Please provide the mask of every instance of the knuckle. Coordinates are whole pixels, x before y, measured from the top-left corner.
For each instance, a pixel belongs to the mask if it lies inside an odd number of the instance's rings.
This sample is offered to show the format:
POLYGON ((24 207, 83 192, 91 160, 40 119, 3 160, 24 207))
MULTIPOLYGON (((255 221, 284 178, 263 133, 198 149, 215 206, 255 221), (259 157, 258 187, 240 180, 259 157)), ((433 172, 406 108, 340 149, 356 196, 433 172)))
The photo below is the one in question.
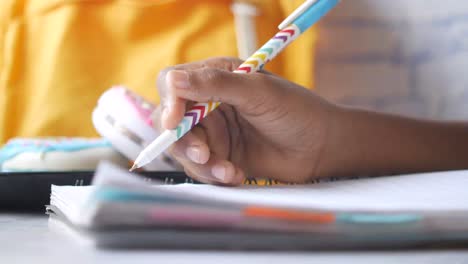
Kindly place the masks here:
POLYGON ((221 61, 222 61, 224 65, 226 65, 228 71, 233 71, 237 69, 239 65, 240 65, 244 62, 240 59, 235 57, 231 57, 227 56, 225 57, 221 57, 221 61))
POLYGON ((210 68, 212 69, 205 69, 203 73, 205 81, 204 79, 204 81, 213 86, 215 86, 219 85, 222 77, 222 70, 218 69, 210 68))
POLYGON ((159 73, 157 77, 157 87, 160 91, 161 90, 165 88, 165 80, 168 72, 175 69, 175 67, 169 67, 162 69, 159 73))
POLYGON ((237 69, 243 62, 244 61, 238 58, 230 57, 232 58, 229 58, 231 65, 230 71, 233 71, 237 69))
POLYGON ((221 56, 217 57, 211 58, 206 61, 206 65, 210 65, 213 68, 217 68, 226 70, 231 71, 235 70, 241 63, 242 65, 242 61, 238 58, 227 56, 221 56))
POLYGON ((194 95, 202 100, 207 101, 212 101, 212 99, 215 99, 214 96, 219 88, 222 87, 223 75, 223 71, 218 69, 206 68, 201 71, 196 73, 198 76, 190 76, 194 81, 192 82, 191 91, 194 95))
POLYGON ((178 95, 179 93, 192 95, 193 97, 197 97, 199 96, 201 92, 201 88, 203 87, 203 80, 200 80, 200 74, 197 69, 194 71, 186 71, 190 85, 187 89, 172 91, 175 93, 174 94, 178 95))

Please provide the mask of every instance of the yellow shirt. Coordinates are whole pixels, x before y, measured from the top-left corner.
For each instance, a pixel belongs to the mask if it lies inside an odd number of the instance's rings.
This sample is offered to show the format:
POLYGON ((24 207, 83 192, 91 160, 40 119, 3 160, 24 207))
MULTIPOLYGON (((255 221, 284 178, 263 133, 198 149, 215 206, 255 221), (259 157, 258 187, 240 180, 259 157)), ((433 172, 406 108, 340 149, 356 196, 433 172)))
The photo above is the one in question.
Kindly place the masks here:
MULTIPOLYGON (((193 61, 215 56, 237 56, 236 39, 233 15, 230 8, 232 1, 226 0, 23 0, 3 0, 0 12, 0 144, 12 137, 57 136, 97 136, 91 122, 91 112, 101 94, 112 85, 122 84, 153 101, 158 101, 155 85, 156 76, 161 69, 171 65, 193 61)), ((313 50, 315 35, 313 30, 306 33, 275 60, 268 65, 267 69, 304 86, 311 87, 312 82, 313 50)), ((259 10, 256 22, 259 46, 277 32, 277 24, 300 4, 302 0, 252 0, 259 10)))

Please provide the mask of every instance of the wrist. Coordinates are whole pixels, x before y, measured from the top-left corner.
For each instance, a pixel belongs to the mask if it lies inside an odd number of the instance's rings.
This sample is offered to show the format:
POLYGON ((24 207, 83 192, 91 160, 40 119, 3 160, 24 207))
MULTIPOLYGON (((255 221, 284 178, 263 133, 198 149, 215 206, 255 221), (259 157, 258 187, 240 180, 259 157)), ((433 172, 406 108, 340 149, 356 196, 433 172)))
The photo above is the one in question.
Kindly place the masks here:
POLYGON ((359 117, 359 114, 353 109, 348 107, 337 105, 332 105, 328 115, 327 126, 325 133, 324 141, 315 166, 315 170, 313 176, 315 178, 334 177, 348 174, 350 166, 352 166, 354 153, 348 148, 352 147, 348 143, 353 140, 353 136, 354 130, 352 129, 353 125, 359 117))

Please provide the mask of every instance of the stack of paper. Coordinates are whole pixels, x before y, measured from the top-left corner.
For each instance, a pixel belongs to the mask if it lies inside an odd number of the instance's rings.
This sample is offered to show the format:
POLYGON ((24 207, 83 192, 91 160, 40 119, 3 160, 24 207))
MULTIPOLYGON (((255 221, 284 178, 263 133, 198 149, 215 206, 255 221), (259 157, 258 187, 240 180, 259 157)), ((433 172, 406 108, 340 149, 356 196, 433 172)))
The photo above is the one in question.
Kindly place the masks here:
POLYGON ((51 204, 48 208, 54 222, 61 221, 80 234, 89 238, 98 246, 114 247, 255 248, 307 249, 311 248, 336 247, 411 246, 438 241, 468 241, 468 171, 434 173, 376 178, 307 185, 296 185, 265 187, 226 187, 190 184, 172 185, 151 185, 140 178, 107 164, 101 164, 94 179, 94 186, 83 187, 67 186, 52 186, 51 204))

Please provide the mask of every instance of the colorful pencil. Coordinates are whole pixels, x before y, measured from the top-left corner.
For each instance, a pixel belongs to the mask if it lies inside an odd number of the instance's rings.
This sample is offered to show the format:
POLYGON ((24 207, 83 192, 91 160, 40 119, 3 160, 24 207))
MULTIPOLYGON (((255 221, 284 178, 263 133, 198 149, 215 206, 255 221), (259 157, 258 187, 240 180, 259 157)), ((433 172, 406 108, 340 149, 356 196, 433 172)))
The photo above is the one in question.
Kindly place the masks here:
MULTIPOLYGON (((279 32, 235 70, 234 73, 245 74, 252 73, 262 69, 266 63, 270 61, 295 39, 309 28, 338 4, 339 0, 318 0, 306 9, 302 11, 300 15, 288 26, 279 32)), ((165 131, 155 140, 142 151, 135 161, 130 171, 148 164, 175 142, 187 133, 192 128, 204 119, 208 114, 219 106, 221 102, 210 102, 206 103, 196 103, 185 115, 183 119, 176 129, 165 131)))

